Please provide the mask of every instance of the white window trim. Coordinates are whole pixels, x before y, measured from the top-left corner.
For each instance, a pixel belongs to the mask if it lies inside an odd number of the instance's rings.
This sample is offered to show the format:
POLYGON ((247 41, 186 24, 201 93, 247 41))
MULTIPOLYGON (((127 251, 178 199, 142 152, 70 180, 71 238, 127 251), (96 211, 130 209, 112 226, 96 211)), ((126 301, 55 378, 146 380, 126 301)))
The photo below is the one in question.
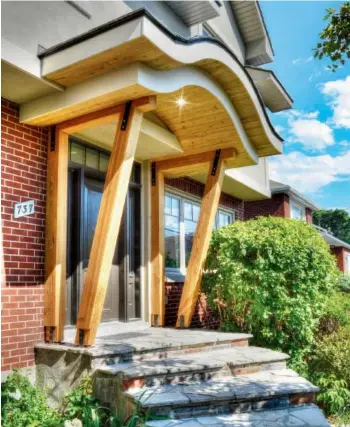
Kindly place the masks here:
MULTIPOLYGON (((184 217, 184 213, 183 204, 187 201, 201 206, 202 199, 182 191, 169 186, 165 186, 164 197, 167 195, 179 199, 180 203, 180 268, 165 267, 165 269, 167 274, 177 274, 186 275, 185 258, 185 234, 184 217)), ((236 220, 236 213, 235 211, 219 204, 215 219, 216 220, 219 210, 230 215, 232 219, 233 224, 236 220)), ((164 215, 165 217, 165 210, 164 215)))
POLYGON ((290 199, 290 218, 295 219, 297 218, 293 218, 292 213, 292 207, 294 206, 296 208, 301 210, 302 212, 302 220, 306 220, 306 207, 292 199, 290 199))
POLYGON ((350 253, 345 253, 345 274, 350 275, 350 253))

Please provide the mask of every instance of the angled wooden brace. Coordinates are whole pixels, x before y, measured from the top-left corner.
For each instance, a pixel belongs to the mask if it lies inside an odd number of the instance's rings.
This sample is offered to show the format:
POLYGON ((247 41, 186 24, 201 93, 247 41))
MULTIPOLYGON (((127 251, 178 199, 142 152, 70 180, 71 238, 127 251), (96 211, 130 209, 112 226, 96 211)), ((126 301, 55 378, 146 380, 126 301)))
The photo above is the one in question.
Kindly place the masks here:
POLYGON ((220 150, 217 150, 214 155, 208 175, 196 230, 194 237, 183 290, 180 302, 176 326, 180 328, 186 328, 190 327, 197 301, 201 283, 204 265, 207 254, 219 202, 225 171, 225 160, 222 158, 220 150))
POLYGON ((88 346, 94 344, 97 331, 101 318, 115 247, 117 240, 124 206, 126 198, 138 139, 140 132, 143 113, 155 108, 155 97, 145 97, 125 104, 118 124, 111 156, 109 163, 96 227, 92 244, 89 263, 82 295, 77 324, 76 344, 88 346))

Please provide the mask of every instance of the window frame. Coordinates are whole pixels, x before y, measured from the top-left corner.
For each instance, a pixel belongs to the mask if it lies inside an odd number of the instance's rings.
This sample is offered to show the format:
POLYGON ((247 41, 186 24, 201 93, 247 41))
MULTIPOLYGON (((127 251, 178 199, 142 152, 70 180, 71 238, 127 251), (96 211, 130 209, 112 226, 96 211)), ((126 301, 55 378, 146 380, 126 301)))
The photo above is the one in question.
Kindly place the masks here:
POLYGON ((290 199, 290 217, 291 219, 302 220, 306 221, 306 207, 292 199, 290 199), (293 218, 292 213, 292 207, 294 206, 296 208, 301 210, 302 216, 301 218, 293 218))
POLYGON ((344 273, 350 276, 350 253, 345 252, 345 256, 344 259, 345 257, 344 268, 345 266, 344 271, 345 269, 344 273))
MULTIPOLYGON (((179 216, 180 224, 179 228, 180 232, 179 240, 180 238, 180 267, 165 267, 166 274, 173 275, 179 274, 186 275, 186 259, 185 240, 184 203, 189 202, 196 205, 200 207, 202 200, 201 198, 187 193, 183 191, 172 188, 174 187, 165 186, 164 193, 164 199, 167 195, 179 200, 179 204, 180 214, 179 216)), ((216 213, 215 220, 215 228, 217 228, 216 223, 220 211, 231 216, 231 224, 236 221, 236 214, 235 210, 219 205, 216 213)), ((165 217, 165 206, 164 208, 164 219, 165 217)), ((165 240, 165 234, 164 237, 165 240)), ((165 249, 165 243, 164 246, 165 249)))

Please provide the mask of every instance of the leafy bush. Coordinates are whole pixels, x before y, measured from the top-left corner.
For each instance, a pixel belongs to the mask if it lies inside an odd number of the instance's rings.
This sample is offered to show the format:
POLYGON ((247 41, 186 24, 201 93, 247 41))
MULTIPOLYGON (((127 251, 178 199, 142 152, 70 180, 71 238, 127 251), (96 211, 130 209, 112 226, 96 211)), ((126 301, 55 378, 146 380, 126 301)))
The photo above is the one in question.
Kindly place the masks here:
POLYGON ((237 222, 214 232, 206 264, 207 272, 203 281, 203 287, 208 295, 209 302, 220 311, 222 329, 227 330, 242 330, 252 332, 256 343, 288 352, 295 362, 302 360, 304 353, 310 350, 326 300, 337 281, 338 273, 334 258, 330 253, 328 246, 314 228, 302 221, 268 217, 263 217, 244 222, 237 222))
POLYGON ((6 382, 1 384, 1 401, 2 405, 1 409, 2 423, 2 427, 26 427, 43 426, 47 427, 60 425, 59 417, 56 412, 47 406, 46 399, 43 393, 39 389, 32 385, 28 379, 15 371, 7 378, 6 382))
POLYGON ((350 275, 341 274, 339 278, 339 286, 340 290, 344 292, 349 292, 350 294, 350 275))
POLYGON ((92 381, 92 376, 85 377, 75 389, 65 395, 59 409, 56 411, 48 407, 44 394, 36 387, 32 385, 28 379, 16 371, 7 378, 6 382, 2 383, 1 393, 2 401, 1 415, 2 419, 2 426, 7 427, 137 427, 143 425, 147 419, 147 415, 142 414, 140 406, 136 406, 134 411, 128 420, 124 423, 122 418, 112 413, 111 409, 107 407, 101 406, 100 402, 93 396, 92 381))
POLYGON ((98 427, 104 425, 109 417, 110 409, 105 407, 102 407, 97 399, 93 396, 92 383, 92 376, 87 376, 83 378, 78 386, 70 392, 64 396, 60 409, 60 413, 63 420, 70 420, 77 419, 82 421, 84 426, 98 427))
POLYGON ((334 333, 342 326, 350 325, 350 295, 339 292, 334 292, 327 300, 324 313, 320 321, 319 327, 318 334, 321 337, 326 334, 334 333))
POLYGON ((341 328, 335 333, 326 336, 322 339, 316 342, 315 348, 309 358, 309 379, 321 388, 321 392, 318 396, 318 401, 324 408, 328 414, 345 416, 350 418, 350 324, 341 328))

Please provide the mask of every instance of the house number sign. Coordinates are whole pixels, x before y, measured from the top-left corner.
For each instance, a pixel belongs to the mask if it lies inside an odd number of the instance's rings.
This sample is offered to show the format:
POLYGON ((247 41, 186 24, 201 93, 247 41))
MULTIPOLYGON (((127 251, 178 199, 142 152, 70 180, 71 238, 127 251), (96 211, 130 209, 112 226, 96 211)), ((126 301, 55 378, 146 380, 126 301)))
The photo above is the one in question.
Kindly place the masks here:
POLYGON ((24 202, 15 204, 14 207, 14 219, 34 214, 35 210, 34 200, 29 200, 24 202))

